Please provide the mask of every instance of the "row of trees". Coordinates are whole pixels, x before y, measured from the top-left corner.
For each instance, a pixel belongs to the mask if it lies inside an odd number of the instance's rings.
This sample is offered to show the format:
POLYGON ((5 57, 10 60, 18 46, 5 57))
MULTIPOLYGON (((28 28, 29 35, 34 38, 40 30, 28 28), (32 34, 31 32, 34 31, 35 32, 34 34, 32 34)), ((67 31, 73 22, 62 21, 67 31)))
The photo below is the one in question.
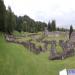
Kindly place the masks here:
POLYGON ((6 8, 4 4, 3 0, 0 0, 0 31, 5 32, 9 34, 12 34, 13 31, 16 30, 20 32, 22 31, 27 32, 34 32, 43 31, 46 26, 47 28, 47 24, 43 22, 37 21, 35 21, 28 16, 27 15, 23 16, 21 16, 17 17, 12 11, 10 7, 9 6, 7 11, 6 8))
POLYGON ((0 0, 0 31, 5 32, 11 34, 15 28, 16 24, 16 20, 15 16, 10 7, 9 6, 7 11, 6 8, 4 4, 3 0, 0 0))
POLYGON ((49 20, 47 27, 48 25, 48 31, 51 31, 49 32, 54 31, 69 31, 69 29, 56 27, 56 21, 54 20, 53 19, 51 23, 49 20))
POLYGON ((56 24, 55 20, 52 20, 51 24, 49 20, 48 24, 48 31, 56 31, 56 24))
POLYGON ((25 16, 21 16, 17 17, 16 18, 17 21, 15 22, 17 23, 16 26, 16 30, 20 32, 22 31, 27 32, 34 32, 43 31, 46 26, 47 28, 47 24, 43 22, 37 21, 35 21, 28 16, 26 14, 25 16))
POLYGON ((49 28, 48 29, 48 31, 56 31, 56 30, 60 31, 64 31, 66 29, 62 28, 63 29, 59 28, 56 28, 56 21, 54 20, 52 20, 51 24, 49 20, 48 24, 44 23, 46 22, 36 21, 35 21, 28 16, 27 15, 23 16, 20 16, 18 17, 12 12, 11 7, 8 7, 7 11, 6 8, 4 4, 3 0, 0 0, 0 31, 5 32, 9 34, 12 34, 13 31, 16 30, 20 32, 22 31, 27 32, 33 32, 44 31, 45 27, 49 28))

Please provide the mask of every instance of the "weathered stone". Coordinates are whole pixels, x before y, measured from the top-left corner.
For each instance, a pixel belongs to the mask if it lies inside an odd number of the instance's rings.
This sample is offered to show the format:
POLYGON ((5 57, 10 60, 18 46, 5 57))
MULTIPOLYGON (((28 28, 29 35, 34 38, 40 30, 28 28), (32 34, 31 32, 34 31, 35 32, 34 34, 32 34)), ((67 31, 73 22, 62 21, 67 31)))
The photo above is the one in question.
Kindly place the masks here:
POLYGON ((50 59, 54 59, 54 58, 58 57, 56 50, 56 41, 52 40, 54 41, 51 41, 51 46, 50 55, 50 59))
POLYGON ((68 57, 73 56, 75 52, 74 53, 74 48, 73 44, 68 43, 68 41, 64 43, 64 46, 62 55, 64 58, 68 57))

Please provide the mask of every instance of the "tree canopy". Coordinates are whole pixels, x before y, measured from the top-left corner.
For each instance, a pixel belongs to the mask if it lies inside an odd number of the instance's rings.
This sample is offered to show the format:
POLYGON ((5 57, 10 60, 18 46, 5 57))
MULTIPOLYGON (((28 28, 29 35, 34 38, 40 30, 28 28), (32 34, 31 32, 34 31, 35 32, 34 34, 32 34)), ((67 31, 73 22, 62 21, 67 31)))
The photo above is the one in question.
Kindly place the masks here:
POLYGON ((6 10, 3 0, 0 0, 0 31, 6 32, 5 31, 5 18, 6 10))

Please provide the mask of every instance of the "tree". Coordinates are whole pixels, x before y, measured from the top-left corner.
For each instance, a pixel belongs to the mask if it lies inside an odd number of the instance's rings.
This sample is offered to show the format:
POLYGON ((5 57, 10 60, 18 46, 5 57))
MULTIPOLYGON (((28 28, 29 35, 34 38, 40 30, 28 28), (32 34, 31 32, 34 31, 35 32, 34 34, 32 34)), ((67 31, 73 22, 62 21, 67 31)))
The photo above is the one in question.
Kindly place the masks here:
POLYGON ((3 0, 0 0, 0 31, 5 32, 5 16, 6 10, 3 0))
POLYGON ((16 29, 18 32, 24 31, 23 30, 23 24, 22 17, 20 16, 16 18, 16 24, 17 22, 16 29))
POLYGON ((69 34, 69 40, 71 36, 72 31, 73 33, 73 28, 71 24, 69 34))
POLYGON ((60 28, 59 27, 55 30, 60 31, 60 28))
POLYGON ((37 31, 44 31, 45 27, 47 27, 47 24, 43 22, 37 21, 36 20, 36 25, 35 26, 37 31))
POLYGON ((8 34, 12 34, 13 30, 14 31, 16 24, 16 18, 13 12, 12 11, 10 6, 9 5, 7 12, 7 20, 6 31, 8 34))
POLYGON ((56 24, 55 20, 52 20, 51 27, 52 25, 52 31, 56 31, 56 24))
POLYGON ((47 24, 45 22, 35 21, 28 16, 26 15, 22 16, 16 17, 17 25, 16 26, 16 30, 20 32, 22 31, 27 32, 31 32, 31 33, 40 31, 44 31, 45 27, 47 27, 47 24))
POLYGON ((52 27, 50 21, 48 23, 48 31, 52 31, 52 27))

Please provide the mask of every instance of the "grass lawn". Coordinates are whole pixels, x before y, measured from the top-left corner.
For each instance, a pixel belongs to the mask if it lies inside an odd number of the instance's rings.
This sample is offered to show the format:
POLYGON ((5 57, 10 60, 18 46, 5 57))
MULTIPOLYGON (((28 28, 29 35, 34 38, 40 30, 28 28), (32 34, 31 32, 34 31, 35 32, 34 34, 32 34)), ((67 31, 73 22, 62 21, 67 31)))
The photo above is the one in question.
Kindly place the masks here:
POLYGON ((41 53, 37 55, 31 52, 24 47, 20 45, 12 43, 7 43, 4 38, 3 36, 4 35, 0 33, 0 75, 59 75, 59 71, 65 68, 72 69, 70 68, 75 68, 75 56, 68 58, 64 60, 56 60, 54 61, 48 60, 49 55, 49 51, 42 53, 41 53))

